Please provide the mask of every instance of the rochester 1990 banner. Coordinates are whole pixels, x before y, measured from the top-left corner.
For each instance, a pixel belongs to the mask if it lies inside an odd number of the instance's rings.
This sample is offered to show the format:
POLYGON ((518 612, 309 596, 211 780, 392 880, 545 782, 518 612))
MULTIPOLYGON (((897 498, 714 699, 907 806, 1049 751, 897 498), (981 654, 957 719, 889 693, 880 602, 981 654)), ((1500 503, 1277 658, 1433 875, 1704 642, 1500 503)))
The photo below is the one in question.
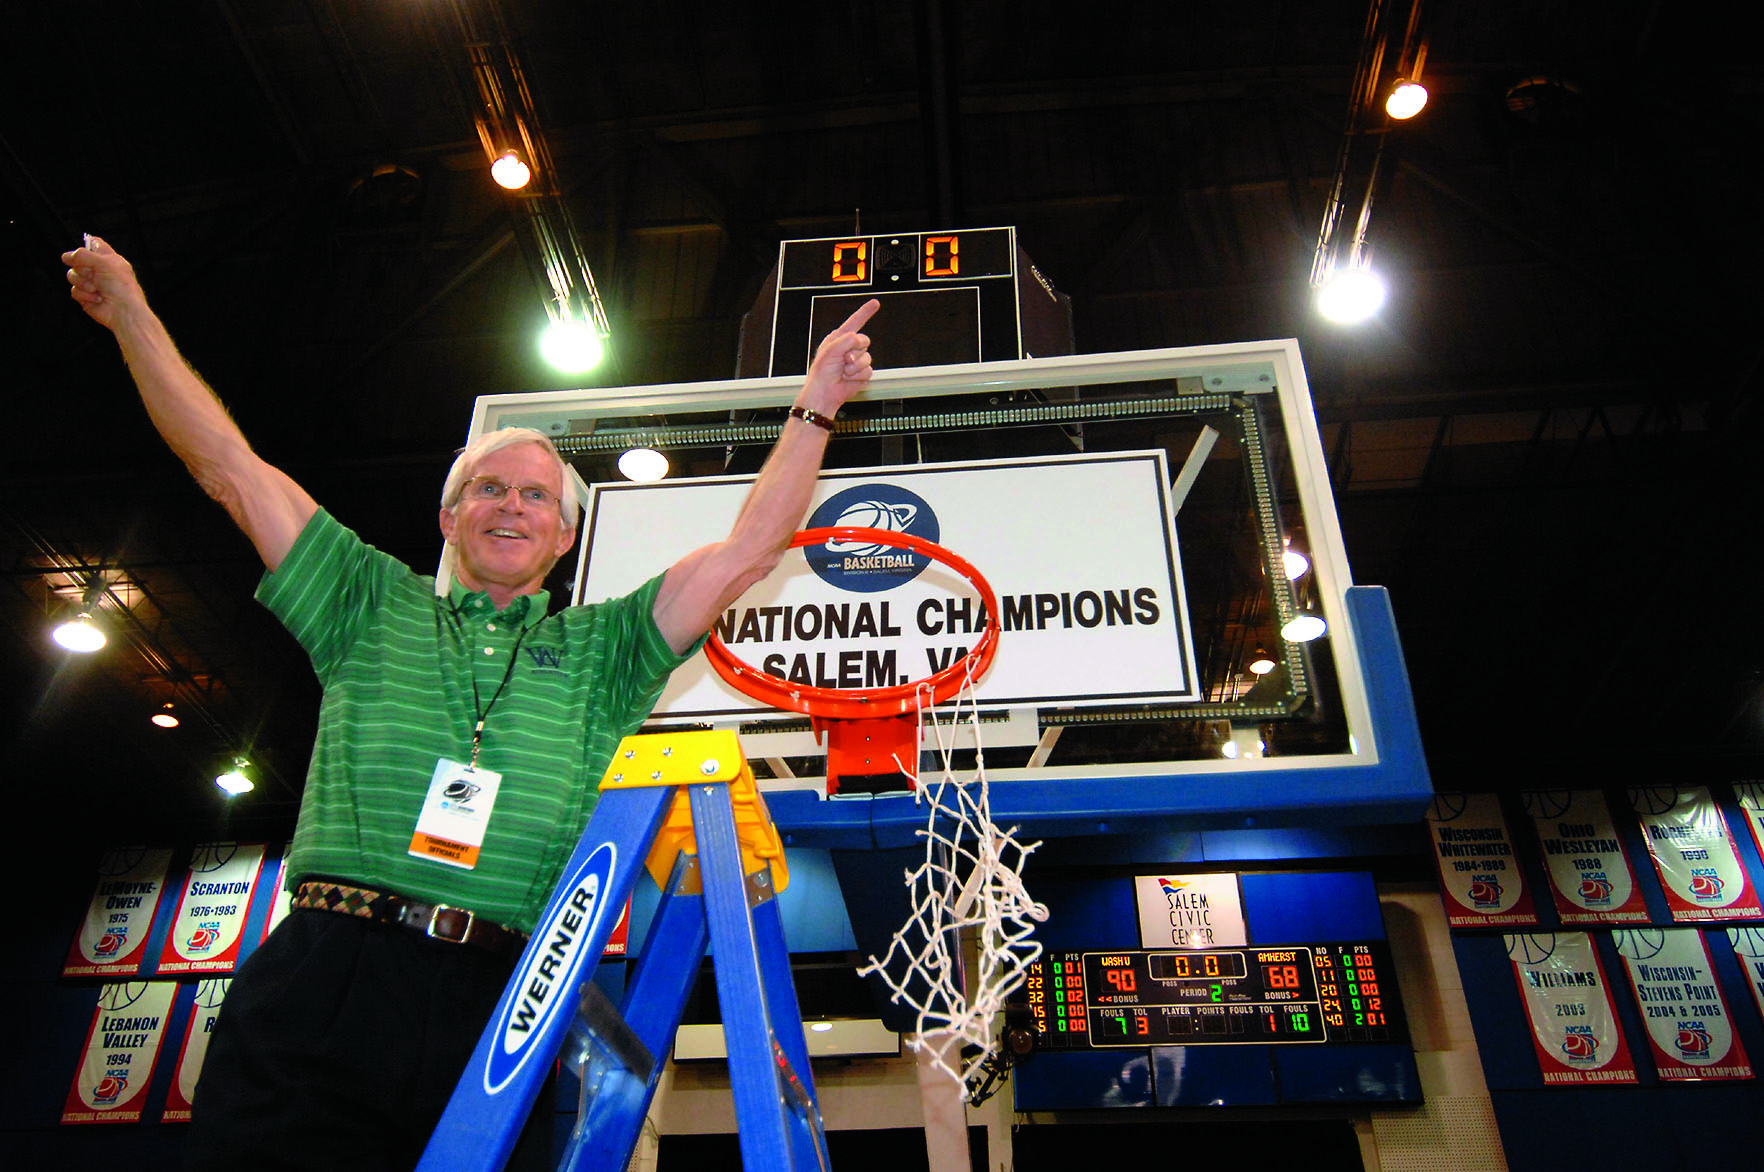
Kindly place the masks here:
POLYGON ((1629 797, 1663 886, 1674 921, 1736 920, 1760 917, 1761 909, 1755 884, 1750 881, 1724 817, 1709 788, 1661 786, 1629 790, 1629 797))
MULTIPOLYGON (((805 527, 859 526, 915 535, 943 546, 974 566, 998 595, 1002 636, 992 670, 975 691, 981 703, 1087 705, 1198 700, 1193 648, 1163 451, 833 471, 819 480, 805 527)), ((765 672, 814 686, 848 688, 887 686, 925 678, 972 646, 983 630, 980 609, 963 577, 920 555, 877 543, 838 541, 790 551, 773 575, 744 594, 716 625, 734 655, 765 672)), ((689 549, 724 538, 753 478, 745 477, 594 486, 587 504, 579 596, 588 601, 623 593, 665 567, 665 550, 689 549)), ((655 714, 693 719, 747 715, 759 705, 730 689, 700 660, 675 672, 655 714)))

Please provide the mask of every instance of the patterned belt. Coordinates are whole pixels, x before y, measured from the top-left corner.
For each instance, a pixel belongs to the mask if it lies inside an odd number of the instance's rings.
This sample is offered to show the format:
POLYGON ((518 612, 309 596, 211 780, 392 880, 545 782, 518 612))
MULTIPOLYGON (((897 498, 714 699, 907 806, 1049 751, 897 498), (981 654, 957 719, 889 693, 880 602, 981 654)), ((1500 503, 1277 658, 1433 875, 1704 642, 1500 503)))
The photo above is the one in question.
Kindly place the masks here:
POLYGON ((326 881, 301 882, 292 897, 291 908, 327 911, 405 928, 442 941, 469 945, 508 959, 516 957, 524 946, 528 936, 509 927, 483 919, 468 909, 419 902, 400 895, 326 881))

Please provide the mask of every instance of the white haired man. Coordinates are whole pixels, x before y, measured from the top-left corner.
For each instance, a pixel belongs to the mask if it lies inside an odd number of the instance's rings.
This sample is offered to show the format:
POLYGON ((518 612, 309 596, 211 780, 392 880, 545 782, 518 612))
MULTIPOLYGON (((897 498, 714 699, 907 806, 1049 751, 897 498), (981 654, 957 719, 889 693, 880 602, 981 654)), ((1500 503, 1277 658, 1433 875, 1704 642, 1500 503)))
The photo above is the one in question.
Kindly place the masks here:
MULTIPOLYGON (((415 1163, 597 798, 597 785, 619 740, 646 719, 671 671, 696 649, 716 616, 778 563, 806 509, 836 411, 870 379, 869 340, 859 331, 878 307, 871 300, 821 343, 783 432, 725 540, 691 552, 627 597, 549 613, 542 581, 576 539, 578 502, 559 455, 541 433, 516 429, 483 436, 458 457, 446 481, 438 520, 446 548, 434 582, 360 541, 289 477, 257 456, 214 394, 181 357, 123 257, 98 239, 63 255, 74 301, 114 334, 156 429, 205 490, 229 511, 267 566, 258 595, 309 653, 325 694, 287 873, 296 909, 246 963, 231 987, 206 1058, 187 1149, 191 1167, 410 1169, 415 1163), (490 813, 475 852, 421 830, 449 789, 490 813)), ((551 1117, 536 1109, 508 1167, 551 1168, 551 1117)))

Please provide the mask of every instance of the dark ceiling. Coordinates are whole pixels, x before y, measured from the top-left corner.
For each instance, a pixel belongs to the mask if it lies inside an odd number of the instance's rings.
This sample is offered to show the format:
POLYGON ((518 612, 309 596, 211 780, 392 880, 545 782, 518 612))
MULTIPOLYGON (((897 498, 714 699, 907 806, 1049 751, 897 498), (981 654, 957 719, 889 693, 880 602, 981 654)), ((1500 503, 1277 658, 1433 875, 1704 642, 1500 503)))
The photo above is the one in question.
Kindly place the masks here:
POLYGON ((1395 292, 1378 322, 1352 330, 1324 325, 1308 310, 1307 277, 1341 147, 1368 7, 1355 3, 1111 4, 877 2, 606 5, 558 0, 301 0, 13 0, 0 15, 0 144, 7 449, 0 543, 5 766, 16 783, 45 782, 58 828, 77 833, 278 833, 291 825, 317 697, 302 655, 249 598, 259 570, 250 549, 150 433, 110 339, 68 302, 58 253, 94 231, 133 259, 163 318, 263 452, 368 539, 425 569, 435 559, 434 496, 478 394, 572 385, 543 368, 529 342, 544 298, 511 201, 487 181, 463 25, 502 30, 521 63, 614 331, 600 386, 717 379, 733 375, 738 331, 784 238, 1006 224, 1074 308, 1077 349, 1089 353, 1296 336, 1308 365, 1355 579, 1391 589, 1436 783, 1471 788, 1756 775, 1764 740, 1752 501, 1758 476, 1758 214, 1743 160, 1761 122, 1755 36, 1705 4, 1429 1, 1419 15, 1433 104, 1389 135, 1370 239, 1395 292), (95 659, 70 658, 47 641, 48 621, 94 570, 113 578, 123 637, 95 659), (230 812, 207 779, 231 746, 245 746, 267 778, 230 812), (185 710, 178 731, 152 729, 145 717, 168 698, 185 710))

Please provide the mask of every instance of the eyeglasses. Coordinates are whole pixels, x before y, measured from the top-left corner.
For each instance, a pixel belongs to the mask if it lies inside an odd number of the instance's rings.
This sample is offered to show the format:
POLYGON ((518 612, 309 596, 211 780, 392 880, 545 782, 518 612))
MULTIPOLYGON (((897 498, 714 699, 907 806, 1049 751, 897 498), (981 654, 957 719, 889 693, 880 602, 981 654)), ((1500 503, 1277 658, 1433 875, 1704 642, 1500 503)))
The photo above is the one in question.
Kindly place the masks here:
POLYGON ((470 499, 490 503, 501 502, 510 491, 518 492, 521 502, 530 507, 538 508, 557 509, 560 503, 559 497, 547 490, 536 486, 513 486, 489 477, 475 477, 468 481, 461 495, 461 499, 470 499))

